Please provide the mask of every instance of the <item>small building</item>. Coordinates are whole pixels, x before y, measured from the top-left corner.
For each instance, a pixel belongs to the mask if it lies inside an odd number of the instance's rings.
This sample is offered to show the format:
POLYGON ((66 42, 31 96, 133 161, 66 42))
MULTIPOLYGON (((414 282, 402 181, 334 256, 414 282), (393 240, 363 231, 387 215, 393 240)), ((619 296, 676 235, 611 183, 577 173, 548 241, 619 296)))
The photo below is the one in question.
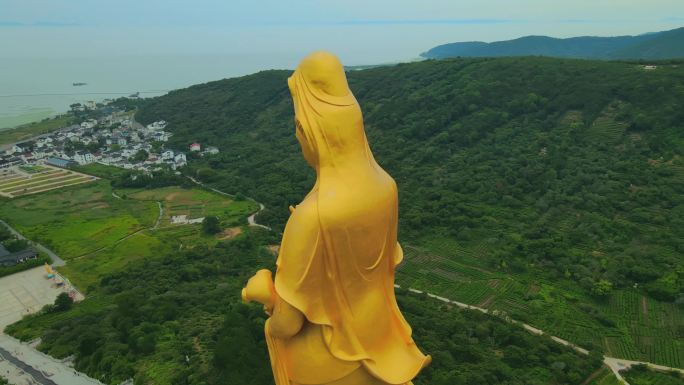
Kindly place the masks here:
POLYGON ((657 69, 657 66, 655 65, 644 65, 643 68, 645 70, 653 70, 657 69))
POLYGON ((166 127, 167 123, 163 120, 162 120, 151 123, 145 127, 149 130, 162 130, 166 127))
POLYGON ((10 156, 4 156, 0 157, 0 168, 7 168, 12 166, 19 165, 23 164, 24 162, 20 157, 10 156))
POLYGON ((185 154, 183 153, 177 153, 174 158, 174 160, 177 166, 183 166, 187 164, 187 159, 185 154))
POLYGON ((95 127, 97 125, 98 121, 94 119, 90 119, 81 123, 80 126, 83 129, 91 129, 95 127))
POLYGON ((161 155, 163 160, 170 160, 174 159, 174 152, 171 150, 165 150, 167 151, 163 151, 161 155))
POLYGON ((163 131, 159 131, 161 132, 156 132, 153 134, 153 138, 155 141, 166 142, 168 141, 171 135, 169 132, 163 131))
POLYGON ((29 260, 36 259, 38 255, 37 252, 31 249, 27 249, 22 251, 6 254, 4 255, 0 254, 0 266, 13 266, 25 262, 29 260))
POLYGON ((206 148, 206 153, 212 154, 212 155, 220 153, 218 148, 213 146, 210 146, 206 148))
POLYGON ((61 158, 51 157, 47 159, 45 163, 56 167, 64 168, 68 168, 76 162, 73 162, 73 161, 61 158))
POLYGON ((201 151, 201 145, 198 143, 192 143, 190 146, 190 151, 197 152, 201 151))
POLYGON ((79 164, 82 165, 93 163, 95 160, 92 154, 88 152, 76 152, 74 156, 74 160, 79 164))
POLYGON ((16 144, 11 148, 11 153, 23 153, 28 147, 28 146, 16 144))

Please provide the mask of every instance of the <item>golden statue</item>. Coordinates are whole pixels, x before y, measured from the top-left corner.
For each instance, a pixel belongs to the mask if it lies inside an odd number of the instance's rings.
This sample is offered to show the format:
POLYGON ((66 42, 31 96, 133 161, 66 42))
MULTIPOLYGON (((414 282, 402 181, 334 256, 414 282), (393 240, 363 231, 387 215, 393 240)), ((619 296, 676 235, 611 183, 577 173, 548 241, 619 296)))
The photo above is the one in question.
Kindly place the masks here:
POLYGON ((316 170, 316 183, 301 203, 292 209, 282 238, 274 284, 269 270, 259 271, 248 283, 241 295, 245 301, 253 300, 262 303, 270 317, 265 324, 265 333, 276 385, 324 384, 335 385, 364 385, 409 384, 432 359, 419 350, 411 336, 412 332, 397 306, 394 290, 394 270, 404 256, 397 240, 398 200, 396 183, 375 161, 366 139, 360 106, 348 86, 344 69, 337 57, 327 52, 315 52, 304 59, 288 81, 294 104, 296 135, 307 163, 316 170))

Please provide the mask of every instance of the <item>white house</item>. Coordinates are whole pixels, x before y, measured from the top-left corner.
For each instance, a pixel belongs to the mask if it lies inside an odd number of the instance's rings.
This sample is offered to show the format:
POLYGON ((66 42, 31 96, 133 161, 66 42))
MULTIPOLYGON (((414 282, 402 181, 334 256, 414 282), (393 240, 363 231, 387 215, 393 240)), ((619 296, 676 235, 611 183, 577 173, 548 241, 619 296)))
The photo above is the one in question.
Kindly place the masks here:
POLYGON ((90 129, 96 126, 98 122, 94 119, 89 119, 89 120, 82 122, 80 125, 82 129, 90 129))
POLYGON ((87 152, 76 152, 74 156, 74 160, 81 165, 92 163, 95 160, 92 154, 87 152))
POLYGON ((169 139, 171 135, 170 133, 165 131, 160 131, 162 132, 155 132, 153 136, 154 140, 156 141, 167 142, 169 139))
POLYGON ((167 123, 163 120, 161 120, 152 123, 146 126, 147 129, 155 131, 158 130, 162 130, 166 127, 167 123))
POLYGON ((219 153, 219 149, 217 147, 211 146, 209 147, 207 147, 206 152, 213 155, 213 154, 217 154, 219 153))
POLYGON ((177 166, 180 167, 186 165, 187 163, 186 155, 183 153, 177 153, 174 158, 174 160, 177 166))
POLYGON ((165 160, 169 160, 174 159, 174 152, 171 150, 167 150, 163 152, 162 153, 162 159, 165 160))
POLYGON ((134 156, 136 153, 136 151, 132 149, 126 148, 127 149, 122 149, 121 154, 123 157, 128 158, 134 156))

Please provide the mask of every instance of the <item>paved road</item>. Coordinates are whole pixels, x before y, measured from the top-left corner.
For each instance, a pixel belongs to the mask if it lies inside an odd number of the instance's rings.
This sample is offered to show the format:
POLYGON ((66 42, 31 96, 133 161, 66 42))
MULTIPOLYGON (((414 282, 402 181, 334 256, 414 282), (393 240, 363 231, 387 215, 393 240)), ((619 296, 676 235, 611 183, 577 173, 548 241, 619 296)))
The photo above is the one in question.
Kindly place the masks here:
POLYGON ((0 358, 2 358, 29 375, 39 384, 48 385, 58 385, 53 381, 46 377, 44 374, 16 358, 6 350, 0 347, 0 358))
POLYGON ((24 240, 28 240, 31 244, 33 246, 40 251, 45 253, 50 256, 53 262, 51 266, 56 267, 63 266, 67 263, 63 260, 56 254, 52 251, 46 247, 37 242, 29 240, 3 220, 0 220, 0 223, 10 230, 10 232, 20 239, 24 240))
MULTIPOLYGON (((0 334, 0 356, 11 364, 25 373, 28 373, 37 383, 47 385, 102 385, 100 382, 82 373, 78 372, 64 362, 38 351, 30 346, 4 334, 0 334)), ((21 378, 14 378, 10 375, 9 384, 20 383, 21 378)))

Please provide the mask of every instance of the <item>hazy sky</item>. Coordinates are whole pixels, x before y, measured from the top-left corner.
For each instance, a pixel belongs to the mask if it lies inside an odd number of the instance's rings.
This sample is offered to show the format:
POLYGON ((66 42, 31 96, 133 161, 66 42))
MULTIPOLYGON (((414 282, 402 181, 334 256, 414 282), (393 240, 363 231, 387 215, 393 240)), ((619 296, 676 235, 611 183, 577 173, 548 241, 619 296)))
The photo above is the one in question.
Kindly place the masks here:
POLYGON ((135 54, 260 53, 303 53, 316 49, 326 49, 336 52, 350 65, 409 59, 436 45, 449 42, 474 40, 493 41, 533 34, 563 37, 582 35, 598 35, 603 36, 645 33, 684 26, 684 0, 574 0, 570 1, 520 0, 231 0, 0 0, 0 57, 74 57, 111 56, 135 54))

